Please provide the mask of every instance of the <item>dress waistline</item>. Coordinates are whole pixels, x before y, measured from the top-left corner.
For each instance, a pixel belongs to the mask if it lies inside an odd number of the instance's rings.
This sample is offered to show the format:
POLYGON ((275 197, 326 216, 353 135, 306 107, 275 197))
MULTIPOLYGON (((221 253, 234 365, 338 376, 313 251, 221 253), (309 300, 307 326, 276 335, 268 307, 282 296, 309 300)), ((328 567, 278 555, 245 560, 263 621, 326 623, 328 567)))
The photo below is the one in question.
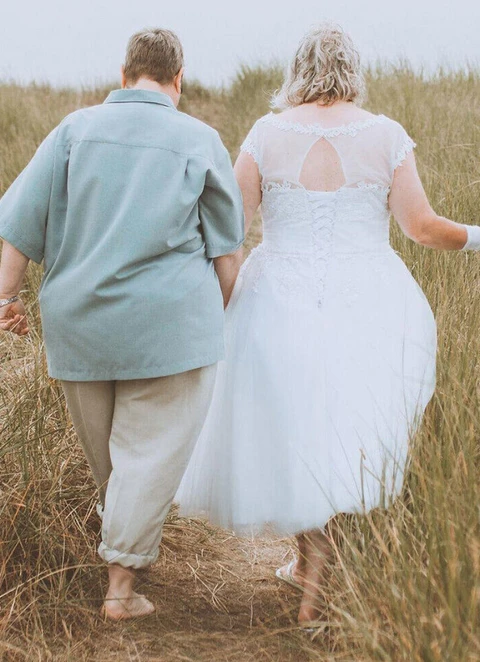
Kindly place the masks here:
MULTIPOLYGON (((357 250, 345 251, 331 250, 328 255, 332 258, 371 257, 377 257, 381 258, 397 253, 390 244, 375 250, 357 250)), ((256 251, 264 252, 273 255, 277 255, 281 257, 295 257, 303 259, 311 257, 315 258, 317 254, 313 247, 305 250, 283 250, 274 246, 270 246, 267 242, 262 242, 257 246, 256 251)))

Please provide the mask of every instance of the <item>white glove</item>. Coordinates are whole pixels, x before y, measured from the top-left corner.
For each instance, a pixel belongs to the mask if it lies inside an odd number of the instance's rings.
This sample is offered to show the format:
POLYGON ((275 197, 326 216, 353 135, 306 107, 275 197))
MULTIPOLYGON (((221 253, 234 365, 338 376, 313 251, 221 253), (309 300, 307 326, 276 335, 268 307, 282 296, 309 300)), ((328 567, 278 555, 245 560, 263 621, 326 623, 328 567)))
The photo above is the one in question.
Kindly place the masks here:
POLYGON ((467 231, 467 241, 465 245, 461 250, 473 250, 480 251, 480 226, 463 225, 467 231))

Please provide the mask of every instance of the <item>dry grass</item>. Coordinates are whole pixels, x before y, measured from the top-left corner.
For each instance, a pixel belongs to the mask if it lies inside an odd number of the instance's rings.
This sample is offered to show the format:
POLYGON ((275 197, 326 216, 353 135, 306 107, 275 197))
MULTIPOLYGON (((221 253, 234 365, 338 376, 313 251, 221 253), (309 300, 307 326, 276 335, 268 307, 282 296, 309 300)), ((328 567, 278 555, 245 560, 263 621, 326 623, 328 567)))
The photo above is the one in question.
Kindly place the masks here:
MULTIPOLYGON (((412 462, 403 497, 388 511, 341 522, 336 566, 327 597, 329 605, 325 628, 312 641, 291 629, 298 596, 271 581, 272 570, 289 551, 289 541, 242 541, 198 522, 185 521, 172 514, 165 535, 160 562, 141 579, 160 607, 158 617, 124 626, 104 625, 96 615, 102 594, 102 573, 95 556, 99 525, 95 512, 94 487, 67 418, 59 387, 46 374, 35 294, 40 275, 37 268, 29 270, 26 294, 35 331, 29 340, 0 337, 0 615, 0 660, 72 660, 296 661, 474 662, 480 660, 479 620, 480 574, 479 477, 480 377, 480 263, 477 255, 436 253, 412 245, 393 227, 393 242, 424 290, 436 314, 439 329, 438 388, 413 449, 412 462)), ((418 159, 425 186, 438 212, 463 222, 480 222, 480 73, 441 72, 428 81, 404 67, 371 71, 369 109, 397 118, 419 142, 418 159)), ((76 91, 0 85, 0 190, 4 190, 29 159, 39 142, 69 110, 103 100, 107 90, 76 91)), ((187 84, 182 108, 216 126, 234 156, 252 121, 268 110, 268 94, 281 80, 278 69, 243 69, 228 90, 207 90, 194 83, 187 84)), ((257 221, 248 240, 249 247, 258 242, 261 232, 257 221)))

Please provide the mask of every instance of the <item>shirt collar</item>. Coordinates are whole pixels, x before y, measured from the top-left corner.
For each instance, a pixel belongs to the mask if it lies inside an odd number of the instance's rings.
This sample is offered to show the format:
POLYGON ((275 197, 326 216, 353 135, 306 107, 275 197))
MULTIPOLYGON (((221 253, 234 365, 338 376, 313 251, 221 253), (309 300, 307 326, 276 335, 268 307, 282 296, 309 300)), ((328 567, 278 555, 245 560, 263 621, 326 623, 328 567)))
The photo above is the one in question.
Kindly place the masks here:
POLYGON ((104 103, 130 103, 134 102, 147 103, 151 103, 169 107, 175 109, 175 106, 171 98, 166 94, 154 91, 139 89, 119 89, 110 92, 104 103))

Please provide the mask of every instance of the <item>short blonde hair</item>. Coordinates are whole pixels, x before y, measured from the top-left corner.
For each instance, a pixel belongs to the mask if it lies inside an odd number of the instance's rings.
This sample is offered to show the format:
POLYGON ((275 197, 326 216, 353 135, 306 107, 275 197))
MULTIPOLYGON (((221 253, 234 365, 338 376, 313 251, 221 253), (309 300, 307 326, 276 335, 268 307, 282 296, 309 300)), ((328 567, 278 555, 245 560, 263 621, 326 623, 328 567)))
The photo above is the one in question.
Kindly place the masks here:
POLYGON ((338 25, 323 24, 307 33, 301 42, 288 70, 282 88, 276 92, 272 100, 272 107, 285 108, 297 106, 301 104, 316 101, 322 105, 330 105, 337 101, 356 101, 361 103, 365 95, 365 82, 360 63, 360 57, 349 35, 338 25))
POLYGON ((142 76, 161 84, 171 83, 183 66, 183 51, 181 43, 176 34, 171 31, 157 28, 142 30, 134 35, 129 39, 124 67, 124 72, 127 82, 136 83, 142 76))

